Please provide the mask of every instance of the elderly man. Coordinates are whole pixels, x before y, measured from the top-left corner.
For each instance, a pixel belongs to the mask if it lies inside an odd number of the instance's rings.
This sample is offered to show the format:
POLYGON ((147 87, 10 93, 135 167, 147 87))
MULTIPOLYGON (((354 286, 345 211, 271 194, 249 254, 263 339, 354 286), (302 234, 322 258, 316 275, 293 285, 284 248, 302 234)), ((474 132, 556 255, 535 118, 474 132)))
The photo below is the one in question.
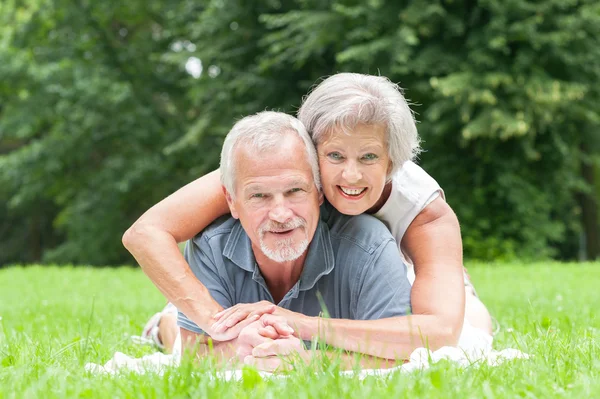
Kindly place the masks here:
MULTIPOLYGON (((323 202, 320 185, 317 156, 311 140, 302 124, 292 116, 275 112, 263 112, 238 121, 228 135, 222 149, 220 170, 223 187, 232 216, 219 219, 187 244, 185 256, 194 274, 207 288, 214 299, 225 309, 237 304, 267 301, 289 310, 290 318, 270 315, 256 316, 245 321, 246 325, 237 338, 226 342, 213 342, 212 346, 216 354, 227 359, 236 356, 247 364, 258 364, 261 368, 274 369, 281 367, 286 355, 309 358, 301 340, 318 335, 318 324, 296 325, 293 311, 310 317, 326 313, 332 318, 370 320, 403 315, 410 311, 410 286, 394 239, 382 223, 367 214, 351 217, 340 214, 331 207, 324 206, 325 213, 321 219, 319 207, 323 202)), ((178 322, 184 342, 200 342, 200 353, 207 353, 209 345, 203 331, 183 314, 179 313, 178 322)), ((364 348, 377 339, 377 335, 361 334, 355 347, 364 348)))

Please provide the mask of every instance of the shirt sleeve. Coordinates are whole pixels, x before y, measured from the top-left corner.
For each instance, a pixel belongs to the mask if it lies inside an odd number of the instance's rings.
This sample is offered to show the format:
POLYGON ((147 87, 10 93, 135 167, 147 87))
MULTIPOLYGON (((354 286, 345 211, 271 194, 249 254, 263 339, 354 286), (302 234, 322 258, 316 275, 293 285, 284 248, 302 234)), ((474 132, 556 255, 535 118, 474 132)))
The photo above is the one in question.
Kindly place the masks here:
MULTIPOLYGON (((211 252, 208 240, 202 237, 198 240, 200 244, 195 239, 189 240, 185 247, 184 256, 196 278, 207 288, 211 295, 224 309, 232 306, 232 297, 227 283, 220 275, 211 252)), ((206 333, 201 329, 182 312, 178 310, 178 317, 177 322, 178 326, 195 333, 202 334, 206 333)))
POLYGON ((410 298, 411 286, 407 277, 407 268, 399 253, 395 242, 391 239, 383 242, 373 254, 373 261, 363 267, 354 289, 356 294, 355 305, 355 320, 371 320, 405 315, 410 314, 411 309, 410 298))

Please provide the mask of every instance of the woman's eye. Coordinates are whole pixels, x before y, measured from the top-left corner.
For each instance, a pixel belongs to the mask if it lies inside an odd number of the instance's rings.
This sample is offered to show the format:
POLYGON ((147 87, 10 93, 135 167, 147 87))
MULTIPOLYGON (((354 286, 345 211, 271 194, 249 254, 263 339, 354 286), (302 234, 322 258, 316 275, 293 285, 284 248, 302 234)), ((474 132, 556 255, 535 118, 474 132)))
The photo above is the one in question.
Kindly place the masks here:
POLYGON ((342 160, 343 158, 343 156, 338 152, 332 152, 327 155, 330 159, 337 161, 342 160))
POLYGON ((362 159, 368 161, 373 161, 378 159, 378 157, 377 155, 372 153, 368 153, 368 154, 363 155, 362 159))

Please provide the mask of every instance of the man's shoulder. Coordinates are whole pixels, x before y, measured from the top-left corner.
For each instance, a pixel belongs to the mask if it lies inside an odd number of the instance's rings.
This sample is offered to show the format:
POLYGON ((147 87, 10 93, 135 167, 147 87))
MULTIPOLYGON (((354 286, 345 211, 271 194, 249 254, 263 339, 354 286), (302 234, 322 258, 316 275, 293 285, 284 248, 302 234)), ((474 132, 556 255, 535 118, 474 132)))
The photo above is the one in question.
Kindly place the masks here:
POLYGON ((203 230, 195 236, 194 236, 192 240, 196 245, 200 245, 201 242, 207 242, 211 245, 213 244, 223 246, 231 233, 239 221, 229 215, 224 215, 219 217, 203 230))
POLYGON ((330 210, 330 212, 327 223, 331 237, 351 243, 365 251, 371 253, 381 246, 382 243, 395 240, 392 235, 385 225, 379 219, 367 214, 362 214, 354 216, 345 215, 334 209, 330 210))

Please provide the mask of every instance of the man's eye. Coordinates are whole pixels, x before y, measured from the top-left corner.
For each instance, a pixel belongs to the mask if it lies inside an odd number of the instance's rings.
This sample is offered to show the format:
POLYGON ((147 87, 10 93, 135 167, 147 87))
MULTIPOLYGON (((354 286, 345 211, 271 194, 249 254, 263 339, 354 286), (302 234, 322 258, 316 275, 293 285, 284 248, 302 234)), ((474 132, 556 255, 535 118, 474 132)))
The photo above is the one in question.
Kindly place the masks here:
POLYGON ((261 193, 255 193, 257 194, 253 194, 252 193, 251 198, 256 198, 260 199, 261 198, 265 198, 265 195, 261 193))
POLYGON ((292 188, 292 189, 288 191, 291 193, 298 193, 304 191, 300 188, 292 188))
POLYGON ((362 159, 368 161, 373 161, 378 159, 378 157, 377 155, 372 153, 368 153, 368 154, 363 155, 362 159))
POLYGON ((332 152, 327 155, 330 159, 337 161, 342 160, 343 158, 343 156, 338 152, 332 152))

